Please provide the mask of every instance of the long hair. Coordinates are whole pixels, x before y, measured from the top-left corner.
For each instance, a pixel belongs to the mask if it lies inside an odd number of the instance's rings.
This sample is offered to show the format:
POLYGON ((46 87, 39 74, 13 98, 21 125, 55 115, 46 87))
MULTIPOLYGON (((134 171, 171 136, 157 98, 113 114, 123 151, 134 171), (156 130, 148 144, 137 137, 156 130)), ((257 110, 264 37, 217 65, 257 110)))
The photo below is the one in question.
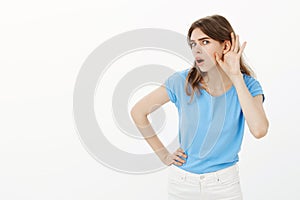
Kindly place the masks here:
MULTIPOLYGON (((235 33, 231 25, 225 17, 218 15, 211 15, 213 16, 208 16, 200 19, 194 22, 191 26, 188 31, 187 39, 188 43, 191 48, 190 41, 191 35, 194 29, 200 28, 202 32, 214 40, 218 41, 222 44, 225 40, 229 40, 232 45, 231 36, 231 32, 235 33)), ((202 88, 200 82, 206 74, 206 72, 201 72, 199 68, 196 64, 195 60, 193 66, 189 71, 185 81, 185 90, 187 95, 191 97, 192 102, 195 92, 200 95, 200 91, 202 88)), ((245 61, 245 60, 242 54, 240 61, 240 69, 241 73, 246 74, 250 76, 255 76, 254 72, 250 67, 245 61)))

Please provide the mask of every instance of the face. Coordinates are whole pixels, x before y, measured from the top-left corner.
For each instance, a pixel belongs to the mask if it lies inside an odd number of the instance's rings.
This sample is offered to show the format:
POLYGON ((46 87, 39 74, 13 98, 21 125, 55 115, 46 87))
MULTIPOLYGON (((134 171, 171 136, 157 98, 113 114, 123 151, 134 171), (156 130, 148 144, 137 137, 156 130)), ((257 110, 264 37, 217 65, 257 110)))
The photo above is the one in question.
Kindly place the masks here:
POLYGON ((199 67, 202 72, 206 72, 216 67, 217 64, 214 53, 217 52, 220 57, 222 57, 223 45, 218 41, 212 39, 202 32, 200 28, 197 28, 193 30, 193 31, 190 38, 190 44, 194 58, 195 58, 197 66, 199 67))

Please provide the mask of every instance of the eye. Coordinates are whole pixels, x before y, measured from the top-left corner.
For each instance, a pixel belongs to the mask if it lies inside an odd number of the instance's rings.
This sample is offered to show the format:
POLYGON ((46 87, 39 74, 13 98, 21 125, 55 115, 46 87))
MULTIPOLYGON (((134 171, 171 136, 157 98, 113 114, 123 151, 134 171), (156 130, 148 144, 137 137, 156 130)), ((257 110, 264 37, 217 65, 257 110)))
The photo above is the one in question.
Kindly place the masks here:
POLYGON ((209 41, 207 40, 203 40, 202 43, 203 44, 205 45, 209 43, 209 41))
POLYGON ((196 43, 194 42, 190 42, 190 46, 193 47, 195 47, 196 43))

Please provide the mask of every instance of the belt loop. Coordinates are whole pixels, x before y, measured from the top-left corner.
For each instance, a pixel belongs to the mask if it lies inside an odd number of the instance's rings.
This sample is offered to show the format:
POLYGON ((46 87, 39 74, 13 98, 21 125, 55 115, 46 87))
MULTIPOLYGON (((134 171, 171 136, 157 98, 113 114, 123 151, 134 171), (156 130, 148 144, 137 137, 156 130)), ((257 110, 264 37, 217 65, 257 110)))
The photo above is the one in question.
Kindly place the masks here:
POLYGON ((218 171, 214 172, 215 177, 218 182, 220 181, 219 174, 218 176, 218 171))
POLYGON ((181 175, 181 178, 184 182, 186 179, 187 174, 185 172, 184 171, 181 175))

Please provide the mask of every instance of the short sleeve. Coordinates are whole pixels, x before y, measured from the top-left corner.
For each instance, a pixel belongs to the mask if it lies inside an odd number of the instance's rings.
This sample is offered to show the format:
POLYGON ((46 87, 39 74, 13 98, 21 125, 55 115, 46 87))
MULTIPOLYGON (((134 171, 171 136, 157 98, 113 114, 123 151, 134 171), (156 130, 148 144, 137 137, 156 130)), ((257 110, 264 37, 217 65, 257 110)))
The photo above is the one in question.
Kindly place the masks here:
POLYGON ((258 95, 261 94, 262 94, 263 99, 262 102, 264 102, 265 98, 263 90, 260 83, 256 79, 251 76, 244 74, 244 79, 246 84, 249 91, 253 97, 258 95))
POLYGON ((177 74, 176 72, 171 75, 165 80, 164 85, 165 87, 171 102, 174 102, 172 103, 177 104, 177 98, 175 90, 175 87, 177 74))

